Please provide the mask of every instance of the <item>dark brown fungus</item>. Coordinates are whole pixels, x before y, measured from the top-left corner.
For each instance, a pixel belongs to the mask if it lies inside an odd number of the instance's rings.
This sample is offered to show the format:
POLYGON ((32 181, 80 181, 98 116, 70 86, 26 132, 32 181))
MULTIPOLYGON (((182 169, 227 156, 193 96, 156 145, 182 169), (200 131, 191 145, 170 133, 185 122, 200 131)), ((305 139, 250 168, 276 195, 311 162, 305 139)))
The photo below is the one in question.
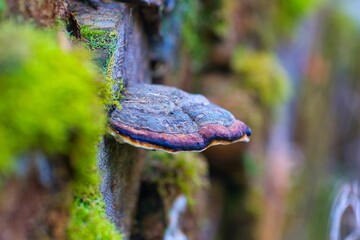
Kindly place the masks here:
POLYGON ((202 95, 190 94, 173 87, 150 84, 134 84, 127 87, 125 93, 125 98, 121 100, 122 110, 116 109, 110 114, 110 133, 119 141, 128 143, 135 146, 150 149, 158 149, 170 152, 193 151, 202 151, 211 146, 221 144, 228 144, 240 141, 248 142, 251 134, 250 128, 240 121, 235 119, 233 115, 224 109, 216 105, 211 103, 202 95))

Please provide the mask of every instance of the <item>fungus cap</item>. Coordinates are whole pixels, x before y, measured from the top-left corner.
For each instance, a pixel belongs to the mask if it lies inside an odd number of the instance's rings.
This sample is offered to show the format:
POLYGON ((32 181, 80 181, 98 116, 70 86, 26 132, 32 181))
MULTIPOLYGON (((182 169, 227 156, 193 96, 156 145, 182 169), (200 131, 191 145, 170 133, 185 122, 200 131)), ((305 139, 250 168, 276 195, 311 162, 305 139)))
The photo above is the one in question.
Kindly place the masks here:
POLYGON ((158 149, 170 152, 193 151, 202 151, 211 146, 221 144, 228 144, 240 141, 248 142, 251 134, 250 128, 240 121, 235 119, 231 113, 224 109, 216 105, 209 102, 204 96, 195 94, 190 94, 176 88, 167 86, 151 84, 134 84, 127 87, 125 93, 125 98, 120 101, 122 108, 121 110, 117 108, 110 113, 110 133, 120 142, 125 142, 135 146, 150 149, 158 149))

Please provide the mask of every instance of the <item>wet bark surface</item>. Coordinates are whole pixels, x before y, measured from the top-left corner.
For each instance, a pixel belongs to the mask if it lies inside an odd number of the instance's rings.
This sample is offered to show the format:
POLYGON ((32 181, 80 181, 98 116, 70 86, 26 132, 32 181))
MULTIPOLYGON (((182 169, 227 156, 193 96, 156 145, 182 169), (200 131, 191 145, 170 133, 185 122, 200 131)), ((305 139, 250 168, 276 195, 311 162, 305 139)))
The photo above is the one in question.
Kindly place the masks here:
POLYGON ((126 144, 119 144, 110 136, 105 136, 101 144, 98 155, 99 167, 103 177, 101 189, 106 206, 106 212, 108 216, 116 225, 125 236, 129 235, 130 230, 135 211, 135 207, 138 199, 138 190, 140 182, 140 178, 146 154, 145 150, 139 150, 139 149, 126 144))

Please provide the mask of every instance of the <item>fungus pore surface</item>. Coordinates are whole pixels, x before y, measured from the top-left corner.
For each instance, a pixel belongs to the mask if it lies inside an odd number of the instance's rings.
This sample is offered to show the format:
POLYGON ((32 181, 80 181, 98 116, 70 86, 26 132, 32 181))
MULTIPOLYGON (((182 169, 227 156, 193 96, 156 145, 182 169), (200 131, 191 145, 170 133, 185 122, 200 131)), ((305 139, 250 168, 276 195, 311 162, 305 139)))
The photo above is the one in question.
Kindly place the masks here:
POLYGON ((224 109, 208 101, 204 96, 195 94, 190 94, 173 87, 151 84, 134 84, 127 87, 124 94, 125 96, 120 102, 122 109, 117 108, 111 112, 109 122, 111 134, 120 142, 126 142, 133 145, 149 149, 160 149, 169 152, 194 151, 202 151, 211 146, 221 144, 228 144, 240 141, 248 141, 251 134, 250 128, 240 121, 235 119, 231 113, 224 109))

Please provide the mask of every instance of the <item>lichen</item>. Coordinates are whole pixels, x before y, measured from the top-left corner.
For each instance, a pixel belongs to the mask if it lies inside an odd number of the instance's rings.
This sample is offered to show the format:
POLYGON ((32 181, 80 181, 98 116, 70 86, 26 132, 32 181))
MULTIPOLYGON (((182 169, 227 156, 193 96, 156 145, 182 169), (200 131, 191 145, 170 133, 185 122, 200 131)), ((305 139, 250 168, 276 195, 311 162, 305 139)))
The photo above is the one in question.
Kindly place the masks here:
POLYGON ((150 152, 150 159, 146 160, 145 173, 146 179, 157 184, 158 190, 164 201, 165 205, 169 210, 172 200, 170 195, 182 193, 186 196, 190 206, 194 206, 195 202, 194 198, 196 193, 205 188, 208 183, 206 179, 208 174, 207 170, 207 166, 204 160, 196 153, 185 153, 173 154, 157 151, 150 152))
POLYGON ((240 85, 252 93, 252 94, 262 106, 269 108, 275 108, 287 100, 290 95, 290 83, 287 74, 275 56, 271 52, 250 50, 251 49, 238 48, 234 54, 231 64, 233 70, 239 77, 239 81, 240 85))

